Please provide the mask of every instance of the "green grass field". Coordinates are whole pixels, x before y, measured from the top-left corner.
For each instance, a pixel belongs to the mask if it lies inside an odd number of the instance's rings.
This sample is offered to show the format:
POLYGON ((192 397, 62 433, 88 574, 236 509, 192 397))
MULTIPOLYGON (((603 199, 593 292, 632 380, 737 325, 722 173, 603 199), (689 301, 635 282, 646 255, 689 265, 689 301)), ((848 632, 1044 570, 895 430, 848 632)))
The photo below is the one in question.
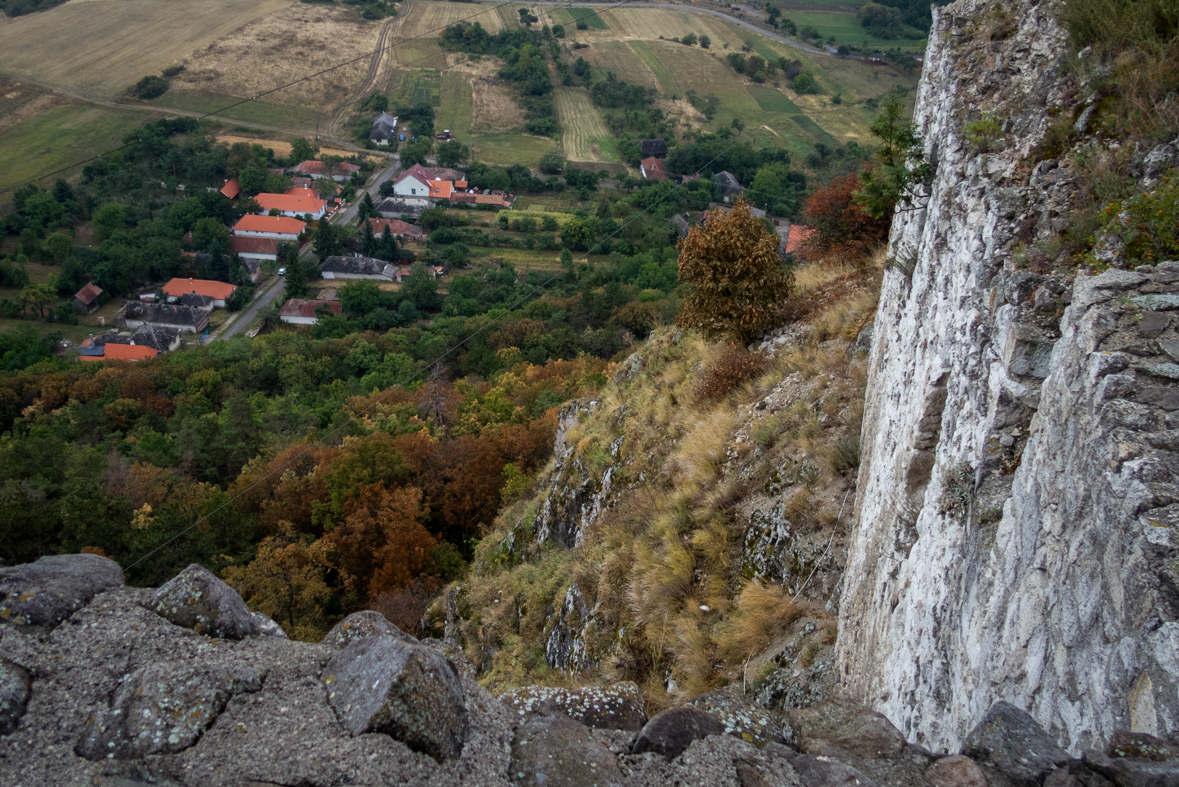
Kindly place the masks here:
POLYGON ((866 28, 862 27, 857 17, 853 14, 790 12, 784 12, 783 16, 795 22, 800 32, 805 27, 815 27, 824 43, 834 39, 834 46, 846 44, 852 47, 864 47, 865 51, 871 51, 877 49, 885 50, 899 48, 903 51, 920 53, 924 51, 926 43, 924 38, 916 40, 899 38, 893 39, 874 38, 866 28))
POLYGON ((766 112, 777 113, 783 113, 792 115, 801 114, 801 110, 786 96, 778 90, 762 85, 749 86, 748 91, 762 110, 766 112))
POLYGON ((519 164, 535 168, 543 154, 559 145, 555 140, 516 132, 496 133, 473 134, 470 141, 476 160, 497 166, 508 166, 519 164))
POLYGON ((469 141, 472 119, 472 93, 470 83, 465 76, 451 71, 442 72, 442 79, 440 93, 441 103, 436 112, 435 127, 441 129, 450 129, 464 144, 469 141))
POLYGON ((204 114, 217 112, 217 117, 270 126, 301 134, 314 130, 316 123, 329 117, 312 107, 300 107, 280 106, 259 101, 242 102, 243 98, 201 91, 170 91, 152 103, 158 106, 191 111, 204 114), (235 104, 231 109, 220 111, 235 104))
POLYGON ((559 88, 554 95, 558 118, 562 129, 562 144, 567 159, 574 161, 619 161, 615 142, 596 107, 592 103, 583 89, 559 88))
POLYGON ((602 10, 578 7, 549 10, 550 16, 557 24, 566 25, 575 30, 577 21, 583 21, 588 29, 595 30, 606 30, 610 28, 600 14, 602 10))
MULTIPOLYGON (((89 159, 100 152, 119 146, 127 133, 159 115, 131 110, 110 110, 87 105, 73 103, 50 108, 5 130, 0 145, 0 201, 6 202, 10 199, 4 193, 33 179, 89 159)), ((68 178, 81 170, 79 166, 54 176, 68 178)), ((37 183, 44 188, 52 186, 52 179, 37 183)))
MULTIPOLYGON (((634 52, 650 70, 654 76, 661 92, 669 96, 677 93, 678 89, 676 82, 661 61, 654 53, 649 43, 641 41, 631 41, 630 46, 634 52)), ((696 90, 703 93, 704 91, 696 90)))

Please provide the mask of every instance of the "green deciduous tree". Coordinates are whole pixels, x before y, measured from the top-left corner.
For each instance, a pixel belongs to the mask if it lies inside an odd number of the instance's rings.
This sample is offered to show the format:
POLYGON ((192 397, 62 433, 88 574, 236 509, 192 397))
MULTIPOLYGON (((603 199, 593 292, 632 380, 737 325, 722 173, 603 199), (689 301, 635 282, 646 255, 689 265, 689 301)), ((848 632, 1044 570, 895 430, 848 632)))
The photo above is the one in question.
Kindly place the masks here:
POLYGON ((890 92, 884 99, 879 114, 870 126, 870 130, 883 143, 875 154, 881 165, 861 174, 861 188, 856 198, 873 218, 889 218, 897 207, 909 205, 918 195, 918 191, 931 173, 931 167, 925 156, 922 142, 911 120, 906 117, 902 97, 895 92, 890 92))
POLYGON ((688 293, 676 322, 680 326, 700 329, 706 336, 728 336, 745 344, 771 324, 775 313, 783 306, 793 287, 793 272, 782 263, 779 253, 779 238, 754 217, 744 199, 739 199, 731 211, 714 211, 704 226, 692 230, 687 238, 679 242, 679 279, 688 286, 688 293))

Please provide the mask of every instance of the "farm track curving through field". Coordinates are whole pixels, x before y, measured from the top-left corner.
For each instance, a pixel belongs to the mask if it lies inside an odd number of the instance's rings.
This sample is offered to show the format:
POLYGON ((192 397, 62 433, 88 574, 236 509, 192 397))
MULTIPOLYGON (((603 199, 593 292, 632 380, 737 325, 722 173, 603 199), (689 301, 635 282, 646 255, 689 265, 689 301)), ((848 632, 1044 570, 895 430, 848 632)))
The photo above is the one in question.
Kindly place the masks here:
POLYGON ((390 53, 389 42, 394 26, 400 21, 398 17, 392 17, 386 21, 381 30, 377 45, 373 53, 366 78, 359 88, 345 100, 333 117, 328 126, 326 135, 336 140, 343 140, 341 129, 344 119, 352 105, 370 91, 383 72, 382 65, 388 59, 391 63, 391 58, 385 57, 390 53))

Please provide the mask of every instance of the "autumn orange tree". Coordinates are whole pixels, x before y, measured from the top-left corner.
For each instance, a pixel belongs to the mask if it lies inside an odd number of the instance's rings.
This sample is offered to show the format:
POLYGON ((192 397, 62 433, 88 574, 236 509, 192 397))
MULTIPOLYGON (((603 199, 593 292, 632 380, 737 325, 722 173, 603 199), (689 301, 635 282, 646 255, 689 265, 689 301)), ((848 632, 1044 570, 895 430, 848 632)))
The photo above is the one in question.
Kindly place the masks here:
POLYGON ((731 210, 711 212, 705 225, 693 229, 687 238, 679 242, 679 280, 687 286, 689 293, 677 318, 677 325, 699 329, 708 337, 728 336, 745 344, 770 325, 774 316, 790 295, 793 285, 793 273, 780 257, 778 235, 769 231, 762 222, 753 216, 744 200, 740 198, 731 210))
POLYGON ((827 186, 816 191, 804 204, 804 212, 808 223, 815 231, 804 244, 801 251, 803 257, 813 261, 832 256, 843 257, 855 262, 865 259, 868 253, 886 240, 891 217, 873 217, 857 198, 861 185, 860 174, 853 174, 833 179, 827 186))

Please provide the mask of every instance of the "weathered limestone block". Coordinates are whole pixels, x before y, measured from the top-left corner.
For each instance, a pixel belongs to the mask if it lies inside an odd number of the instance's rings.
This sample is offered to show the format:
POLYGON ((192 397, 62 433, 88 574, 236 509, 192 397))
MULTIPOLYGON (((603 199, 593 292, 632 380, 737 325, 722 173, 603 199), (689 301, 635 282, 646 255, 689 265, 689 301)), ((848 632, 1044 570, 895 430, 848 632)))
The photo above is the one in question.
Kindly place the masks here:
POLYGON ((44 556, 35 562, 0 569, 0 624, 14 625, 20 627, 53 628, 89 602, 95 594, 112 587, 121 586, 124 581, 122 569, 113 560, 94 554, 44 556))
POLYGON ((209 636, 236 640, 260 634, 261 626, 241 597, 235 590, 199 564, 192 564, 155 592, 150 607, 156 613, 175 624, 209 636))
POLYGON ((337 649, 344 649, 353 641, 373 636, 390 635, 408 644, 417 644, 417 639, 403 632, 380 613, 372 610, 365 610, 350 614, 331 629, 321 642, 337 649))
POLYGON ((152 665, 139 669, 127 678, 117 690, 110 708, 95 715, 75 750, 79 756, 92 760, 141 758, 154 754, 179 752, 193 745, 221 712, 230 698, 239 693, 259 691, 263 675, 255 668, 247 665, 169 663, 152 665))
POLYGON ((468 714, 463 687, 456 668, 445 658, 421 646, 407 644, 394 636, 378 635, 355 640, 330 660, 322 676, 329 693, 329 701, 343 726, 354 736, 367 732, 381 732, 440 761, 459 757, 468 735, 468 714))

